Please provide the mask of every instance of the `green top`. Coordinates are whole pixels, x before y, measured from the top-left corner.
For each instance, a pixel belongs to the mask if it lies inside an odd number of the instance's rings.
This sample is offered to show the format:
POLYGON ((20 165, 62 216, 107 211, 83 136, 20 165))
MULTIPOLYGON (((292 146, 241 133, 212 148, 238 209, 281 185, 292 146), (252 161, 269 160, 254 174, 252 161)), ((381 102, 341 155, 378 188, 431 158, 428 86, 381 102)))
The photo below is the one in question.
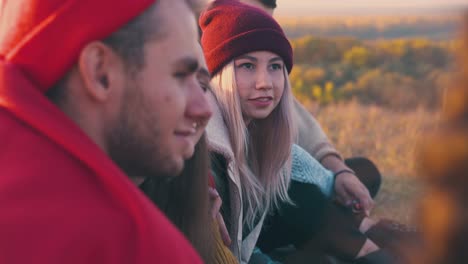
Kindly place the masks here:
POLYGON ((230 232, 231 228, 231 223, 230 202, 229 181, 229 177, 227 173, 227 164, 226 160, 222 155, 212 152, 210 153, 211 167, 211 172, 215 182, 216 189, 220 196, 222 201, 222 205, 220 210, 226 225, 226 227, 230 232))
MULTIPOLYGON (((229 185, 228 183, 229 179, 227 173, 227 163, 225 159, 222 155, 211 152, 210 154, 211 166, 211 172, 213 176, 215 182, 216 188, 221 198, 223 203, 221 209, 221 213, 224 219, 228 231, 230 231, 231 226, 230 219, 230 210, 229 189, 229 185)), ((255 248, 251 258, 249 261, 249 264, 277 264, 281 263, 273 260, 267 255, 261 252, 259 248, 255 248)))

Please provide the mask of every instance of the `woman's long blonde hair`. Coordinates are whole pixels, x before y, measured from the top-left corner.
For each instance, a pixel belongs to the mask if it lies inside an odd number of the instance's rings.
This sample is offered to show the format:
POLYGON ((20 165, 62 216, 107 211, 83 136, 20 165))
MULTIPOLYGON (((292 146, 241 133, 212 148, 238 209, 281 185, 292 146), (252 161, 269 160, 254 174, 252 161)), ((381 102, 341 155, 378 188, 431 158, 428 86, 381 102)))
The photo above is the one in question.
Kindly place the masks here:
POLYGON ((236 82, 234 65, 233 61, 228 64, 217 74, 212 79, 212 88, 229 132, 230 140, 239 171, 242 189, 242 198, 244 206, 244 223, 252 228, 259 217, 266 210, 277 208, 280 201, 290 201, 287 191, 289 186, 291 167, 291 148, 296 135, 296 131, 292 113, 292 95, 288 73, 284 69, 285 83, 285 89, 278 105, 269 116, 262 120, 252 120, 247 127, 244 121, 236 82))

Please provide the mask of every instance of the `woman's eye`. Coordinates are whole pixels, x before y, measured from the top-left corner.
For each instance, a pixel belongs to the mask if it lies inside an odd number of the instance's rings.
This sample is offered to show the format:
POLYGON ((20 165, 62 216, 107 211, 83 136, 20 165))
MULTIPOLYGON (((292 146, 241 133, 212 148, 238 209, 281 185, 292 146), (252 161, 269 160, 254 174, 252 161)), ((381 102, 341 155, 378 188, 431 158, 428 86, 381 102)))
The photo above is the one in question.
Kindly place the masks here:
POLYGON ((281 64, 272 64, 271 67, 273 70, 281 70, 283 67, 283 65, 281 64))
POLYGON ((240 68, 244 68, 249 70, 254 69, 254 65, 251 63, 243 63, 239 65, 240 68))

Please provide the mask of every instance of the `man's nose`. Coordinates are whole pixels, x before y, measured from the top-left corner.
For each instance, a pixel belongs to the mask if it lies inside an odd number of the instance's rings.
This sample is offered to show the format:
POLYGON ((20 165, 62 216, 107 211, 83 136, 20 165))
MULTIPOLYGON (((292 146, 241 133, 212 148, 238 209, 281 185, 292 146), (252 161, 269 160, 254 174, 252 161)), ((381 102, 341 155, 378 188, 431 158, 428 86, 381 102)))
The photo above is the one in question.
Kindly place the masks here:
POLYGON ((206 93, 201 87, 199 83, 196 83, 190 90, 193 92, 189 93, 188 100, 186 115, 190 118, 197 122, 207 122, 212 114, 212 110, 210 105, 207 99, 206 93))

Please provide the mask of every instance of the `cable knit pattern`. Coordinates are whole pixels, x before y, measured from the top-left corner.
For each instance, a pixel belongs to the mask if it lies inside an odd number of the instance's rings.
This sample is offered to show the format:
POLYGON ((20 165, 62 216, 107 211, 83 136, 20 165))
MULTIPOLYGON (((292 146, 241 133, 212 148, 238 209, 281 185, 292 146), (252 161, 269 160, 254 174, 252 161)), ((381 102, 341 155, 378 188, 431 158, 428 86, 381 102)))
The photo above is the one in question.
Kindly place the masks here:
POLYGON ((334 177, 333 172, 325 168, 315 159, 311 155, 298 145, 294 144, 292 148, 292 180, 300 182, 314 184, 318 186, 326 196, 331 196, 333 192, 334 181, 334 177))

